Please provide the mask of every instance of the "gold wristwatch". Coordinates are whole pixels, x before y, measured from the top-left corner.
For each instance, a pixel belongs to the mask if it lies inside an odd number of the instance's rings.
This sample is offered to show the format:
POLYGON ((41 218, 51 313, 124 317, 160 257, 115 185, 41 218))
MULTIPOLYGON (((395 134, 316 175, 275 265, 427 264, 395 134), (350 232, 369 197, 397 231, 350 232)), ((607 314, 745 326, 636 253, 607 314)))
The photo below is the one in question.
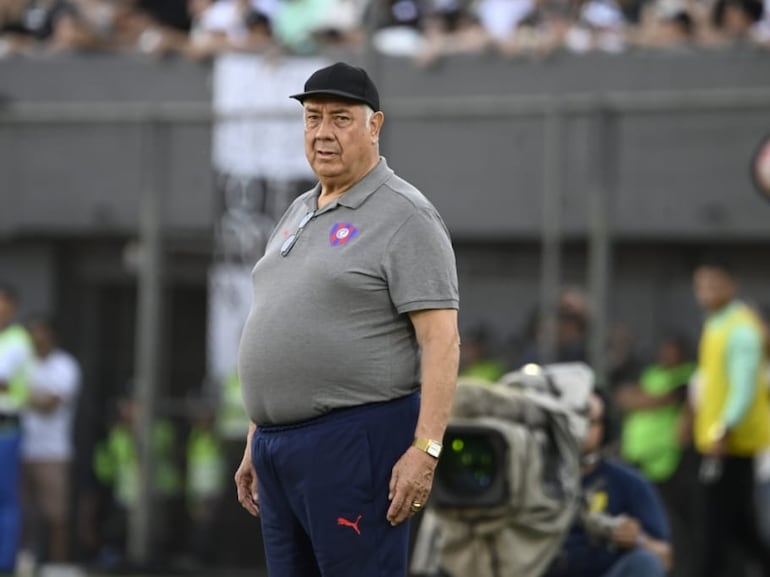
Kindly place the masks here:
POLYGON ((442 445, 440 442, 430 439, 426 438, 416 437, 413 442, 413 446, 423 451, 434 458, 438 459, 442 451, 442 445))

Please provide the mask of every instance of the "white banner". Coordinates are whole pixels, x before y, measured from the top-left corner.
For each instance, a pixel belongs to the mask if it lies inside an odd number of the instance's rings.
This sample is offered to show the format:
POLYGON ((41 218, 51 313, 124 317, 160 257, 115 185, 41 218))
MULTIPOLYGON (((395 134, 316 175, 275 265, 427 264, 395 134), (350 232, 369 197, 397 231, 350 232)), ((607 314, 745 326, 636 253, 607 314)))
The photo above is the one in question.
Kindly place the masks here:
POLYGON ((215 61, 213 77, 213 104, 215 112, 227 114, 267 114, 262 118, 223 120, 218 122, 214 130, 213 157, 215 167, 218 171, 243 177, 260 177, 279 180, 292 180, 300 178, 313 178, 304 153, 302 118, 300 104, 288 96, 302 91, 305 81, 316 70, 331 63, 319 58, 294 58, 275 61, 258 55, 227 54, 220 57, 215 61))
POLYGON ((250 268, 236 264, 219 263, 212 266, 209 272, 208 343, 208 368, 209 376, 218 386, 237 368, 237 352, 242 329, 250 310, 252 295, 250 268))
POLYGON ((213 163, 216 173, 215 191, 221 208, 215 227, 215 255, 209 278, 208 344, 208 376, 216 388, 236 369, 240 334, 250 309, 252 297, 250 271, 264 252, 265 244, 277 220, 295 198, 311 186, 315 179, 305 157, 301 106, 288 95, 301 92, 307 78, 316 70, 327 65, 327 61, 316 58, 293 58, 274 61, 257 55, 229 54, 220 57, 215 61, 213 79, 213 109, 229 116, 241 113, 254 116, 217 121, 213 131, 213 163))

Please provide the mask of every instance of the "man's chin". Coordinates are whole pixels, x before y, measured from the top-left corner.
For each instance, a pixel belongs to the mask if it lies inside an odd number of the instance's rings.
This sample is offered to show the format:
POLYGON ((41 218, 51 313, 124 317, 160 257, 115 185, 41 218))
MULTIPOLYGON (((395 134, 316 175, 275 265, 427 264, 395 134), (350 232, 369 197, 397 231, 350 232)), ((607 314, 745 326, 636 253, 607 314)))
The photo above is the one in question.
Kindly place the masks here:
POLYGON ((313 167, 316 174, 318 177, 332 178, 337 176, 342 172, 338 166, 334 166, 331 162, 316 162, 313 167))

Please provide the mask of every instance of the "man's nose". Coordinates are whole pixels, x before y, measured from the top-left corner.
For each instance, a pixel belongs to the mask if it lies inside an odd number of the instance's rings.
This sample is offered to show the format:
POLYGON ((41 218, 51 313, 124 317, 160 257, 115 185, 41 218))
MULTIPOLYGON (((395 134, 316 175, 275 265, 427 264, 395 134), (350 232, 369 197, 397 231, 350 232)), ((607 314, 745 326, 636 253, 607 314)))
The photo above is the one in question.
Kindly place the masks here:
POLYGON ((320 121, 316 129, 316 138, 320 138, 327 139, 333 137, 333 122, 331 117, 323 116, 320 121))

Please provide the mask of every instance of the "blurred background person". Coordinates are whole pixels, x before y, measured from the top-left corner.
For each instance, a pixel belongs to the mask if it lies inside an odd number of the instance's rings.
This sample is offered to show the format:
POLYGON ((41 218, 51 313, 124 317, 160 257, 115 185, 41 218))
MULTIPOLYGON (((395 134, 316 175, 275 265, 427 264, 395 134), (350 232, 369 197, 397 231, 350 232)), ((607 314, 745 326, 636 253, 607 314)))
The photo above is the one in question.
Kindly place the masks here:
POLYGON ((590 427, 582 447, 581 468, 581 480, 585 501, 585 510, 566 537, 561 553, 554 562, 546 577, 664 577, 671 565, 673 554, 665 511, 653 486, 634 470, 619 462, 605 457, 602 452, 608 422, 608 413, 603 394, 594 393, 589 402, 590 427))
POLYGON ((757 30, 757 26, 762 20, 764 7, 761 0, 717 0, 713 6, 712 19, 713 25, 720 35, 723 42, 730 43, 745 43, 754 41, 757 30))
POLYGON ((192 411, 190 428, 186 450, 186 497, 187 511, 191 522, 188 543, 188 551, 197 563, 211 566, 216 560, 216 554, 220 540, 216 531, 217 515, 229 476, 223 444, 217 432, 216 421, 216 413, 213 407, 203 401, 196 404, 192 411))
MULTIPOLYGON (((695 363, 691 360, 685 338, 673 334, 663 338, 659 346, 655 362, 643 369, 638 383, 621 384, 615 391, 616 406, 623 412, 622 424, 621 455, 624 460, 638 469, 644 477, 655 485, 663 500, 671 526, 674 544, 678 553, 692 522, 691 498, 692 484, 695 478, 691 458, 684 458, 678 436, 679 424, 686 401, 688 384, 695 369, 695 363)), ((676 574, 685 574, 678 570, 687 560, 687 555, 677 554, 675 561, 676 574)))
POLYGON ((638 25, 628 31, 628 39, 630 44, 637 47, 655 49, 680 50, 692 49, 696 41, 697 23, 687 2, 682 0, 660 0, 648 4, 643 10, 638 25))
MULTIPOLYGON (((126 563, 126 549, 128 514, 136 505, 140 487, 140 475, 137 444, 137 428, 140 422, 139 417, 140 405, 132 398, 122 398, 117 401, 118 418, 112 425, 106 438, 100 441, 95 448, 93 465, 96 478, 109 492, 109 500, 102 530, 103 541, 98 560, 100 564, 110 567, 120 567, 126 563)), ((155 466, 155 473, 152 486, 156 523, 153 527, 153 546, 158 548, 158 540, 174 540, 178 533, 184 533, 183 527, 167 527, 168 505, 179 496, 182 488, 181 476, 174 452, 177 445, 176 432, 170 420, 157 418, 150 439, 155 466)))
POLYGON ((16 322, 19 300, 16 290, 10 285, 0 283, 0 572, 13 572, 20 538, 22 516, 19 493, 21 466, 21 434, 20 415, 28 395, 29 375, 33 354, 29 336, 24 327, 16 322))
MULTIPOLYGON (((759 530, 765 546, 770 548, 770 446, 758 455, 755 461, 756 497, 759 530)), ((758 312, 762 321, 765 349, 765 353, 770 359, 770 305, 760 306, 758 312)), ((767 366, 767 382, 770 387, 770 362, 767 366)))
POLYGON ((34 346, 35 356, 29 378, 29 396, 22 418, 23 497, 25 530, 24 548, 31 551, 40 561, 63 563, 71 560, 69 537, 71 464, 74 456, 73 427, 81 378, 80 366, 74 357, 59 347, 56 332, 50 320, 40 317, 27 322, 27 327, 34 346))
POLYGON ((278 7, 278 0, 189 0, 188 5, 192 22, 188 40, 184 38, 185 45, 182 49, 187 55, 197 59, 214 56, 226 51, 265 51, 272 45, 272 22, 278 7))
POLYGON ((497 381, 506 371, 505 364, 494 356, 492 338, 489 327, 482 323, 464 330, 461 334, 460 365, 459 375, 463 377, 469 377, 486 381, 491 383, 497 381))
POLYGON ((694 444, 701 457, 700 486, 702 493, 702 519, 695 526, 702 532, 699 559, 703 565, 698 575, 704 577, 720 577, 725 568, 730 545, 738 545, 752 561, 759 564, 765 577, 770 576, 770 555, 759 535, 755 507, 754 458, 770 445, 770 408, 767 390, 767 358, 762 325, 756 313, 737 297, 737 284, 730 266, 720 259, 710 258, 702 261, 693 272, 694 296, 707 315, 702 329, 698 358, 697 388, 692 409, 694 444))

